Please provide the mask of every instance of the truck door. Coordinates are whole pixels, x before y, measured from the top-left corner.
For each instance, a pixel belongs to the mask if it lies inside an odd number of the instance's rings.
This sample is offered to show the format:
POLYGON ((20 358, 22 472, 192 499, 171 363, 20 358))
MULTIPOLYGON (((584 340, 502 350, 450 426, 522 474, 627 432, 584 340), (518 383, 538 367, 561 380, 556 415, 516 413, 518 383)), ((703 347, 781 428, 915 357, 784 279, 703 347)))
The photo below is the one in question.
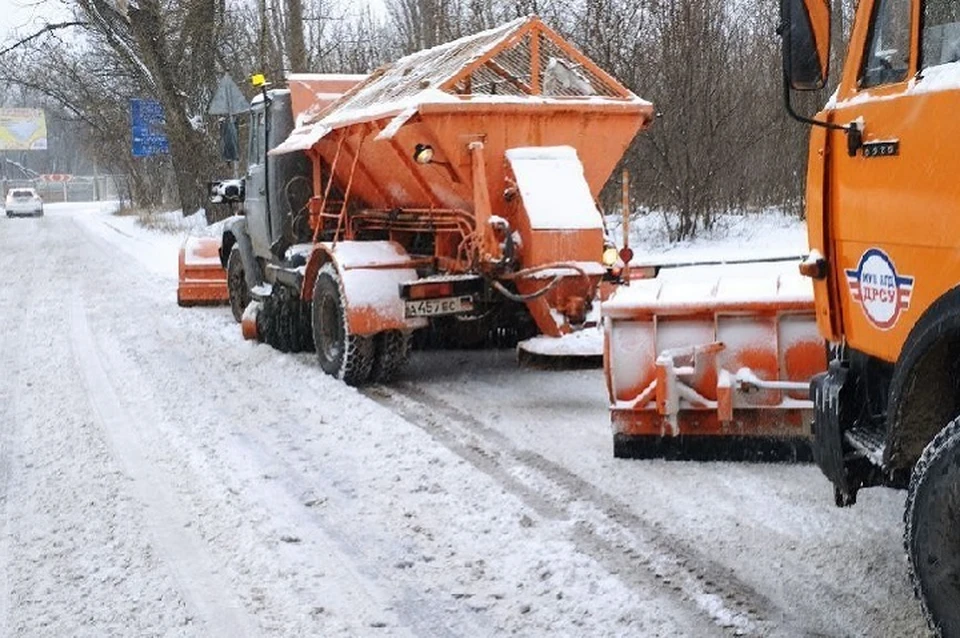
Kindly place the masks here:
POLYGON ((255 254, 259 256, 269 255, 270 240, 270 230, 266 212, 266 200, 265 163, 266 159, 265 120, 265 113, 263 102, 255 103, 250 112, 250 128, 248 150, 248 161, 246 195, 244 208, 247 219, 247 226, 255 254))
POLYGON ((855 25, 843 78, 832 106, 832 119, 839 123, 860 122, 864 143, 850 156, 845 133, 833 130, 828 173, 835 275, 840 283, 844 335, 851 347, 894 362, 906 337, 924 308, 957 282, 957 239, 960 235, 960 185, 958 178, 960 127, 960 0, 873 0, 864 20, 855 25))

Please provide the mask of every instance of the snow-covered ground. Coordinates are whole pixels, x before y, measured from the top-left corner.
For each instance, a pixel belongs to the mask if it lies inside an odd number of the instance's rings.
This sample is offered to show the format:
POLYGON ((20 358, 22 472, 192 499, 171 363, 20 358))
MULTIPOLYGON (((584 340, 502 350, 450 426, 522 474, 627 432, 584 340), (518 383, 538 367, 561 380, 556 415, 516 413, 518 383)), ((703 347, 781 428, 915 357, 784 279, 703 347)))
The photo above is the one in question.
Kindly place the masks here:
MULTIPOLYGON (((0 266, 7 275, 0 292, 5 331, 0 353, 0 636, 542 636, 902 636, 927 634, 909 586, 900 538, 902 493, 868 489, 853 509, 835 509, 829 484, 813 466, 613 460, 605 388, 599 370, 547 371, 517 368, 513 352, 418 352, 397 384, 356 391, 322 374, 310 355, 288 355, 243 340, 227 308, 178 309, 175 302, 178 234, 150 231, 97 205, 49 205, 44 219, 0 219, 0 266)), ((707 242, 672 251, 675 262, 756 255, 776 243, 803 251, 802 225, 779 222, 783 240, 755 233, 761 222, 729 227, 730 245, 707 242)))

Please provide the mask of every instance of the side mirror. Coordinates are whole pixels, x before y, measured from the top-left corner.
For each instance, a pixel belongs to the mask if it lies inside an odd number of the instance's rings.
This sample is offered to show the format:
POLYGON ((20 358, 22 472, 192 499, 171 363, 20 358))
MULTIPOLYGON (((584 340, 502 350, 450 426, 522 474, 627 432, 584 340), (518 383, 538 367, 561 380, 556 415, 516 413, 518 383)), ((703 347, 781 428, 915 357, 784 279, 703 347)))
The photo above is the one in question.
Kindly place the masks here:
POLYGON ((224 203, 233 204, 243 202, 245 198, 245 181, 242 179, 231 179, 207 183, 209 199, 213 203, 224 203))
POLYGON ((803 91, 818 90, 825 86, 829 70, 831 16, 829 0, 781 0, 781 22, 779 32, 782 38, 782 49, 784 77, 790 88, 803 91))

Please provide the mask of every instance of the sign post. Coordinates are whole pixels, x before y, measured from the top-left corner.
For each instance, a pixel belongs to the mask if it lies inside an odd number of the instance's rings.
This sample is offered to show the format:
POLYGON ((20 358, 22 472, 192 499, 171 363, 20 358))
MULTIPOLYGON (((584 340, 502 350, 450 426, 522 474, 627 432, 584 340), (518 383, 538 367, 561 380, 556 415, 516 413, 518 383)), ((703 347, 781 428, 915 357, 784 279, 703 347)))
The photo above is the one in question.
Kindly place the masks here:
POLYGON ((233 176, 237 177, 237 163, 239 159, 239 146, 236 122, 236 116, 249 110, 249 104, 240 89, 228 74, 224 74, 220 81, 208 108, 208 114, 224 116, 220 121, 221 145, 221 157, 233 166, 233 176))

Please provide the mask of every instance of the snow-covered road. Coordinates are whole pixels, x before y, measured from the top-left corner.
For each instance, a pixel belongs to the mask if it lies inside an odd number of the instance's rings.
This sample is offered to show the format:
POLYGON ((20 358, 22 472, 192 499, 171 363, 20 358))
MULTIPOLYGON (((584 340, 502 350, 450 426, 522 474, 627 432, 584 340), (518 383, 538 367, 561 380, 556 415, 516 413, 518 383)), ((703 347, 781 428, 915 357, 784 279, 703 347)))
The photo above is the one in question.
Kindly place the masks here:
POLYGON ((517 368, 512 352, 418 352, 397 384, 356 391, 322 374, 311 355, 286 355, 242 340, 227 308, 180 309, 175 304, 177 237, 147 232, 89 206, 49 206, 44 219, 0 219, 1 314, 0 360, 0 636, 486 636, 490 635, 629 636, 896 636, 927 635, 907 578, 900 536, 903 494, 867 489, 854 509, 835 509, 829 484, 813 466, 674 463, 614 460, 601 371, 543 371, 517 368))

